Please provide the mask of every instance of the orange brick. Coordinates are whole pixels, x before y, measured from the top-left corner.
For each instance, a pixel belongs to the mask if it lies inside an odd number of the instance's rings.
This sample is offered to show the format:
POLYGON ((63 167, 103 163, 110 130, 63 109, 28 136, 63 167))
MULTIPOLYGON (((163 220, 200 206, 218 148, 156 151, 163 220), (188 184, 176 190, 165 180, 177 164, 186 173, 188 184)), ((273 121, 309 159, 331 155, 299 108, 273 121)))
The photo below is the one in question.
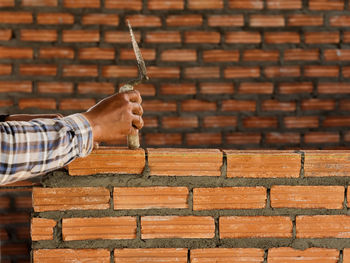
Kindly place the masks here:
POLYGON ((346 248, 343 250, 343 263, 349 263, 350 261, 350 249, 346 248))
POLYGON ((215 234, 215 226, 213 217, 193 216, 143 216, 141 219, 141 238, 144 239, 167 238, 213 238, 215 234))
POLYGON ((128 262, 128 263, 151 262, 156 262, 163 263, 168 262, 187 263, 187 258, 188 250, 184 248, 152 248, 140 249, 142 248, 134 249, 129 249, 126 248, 122 249, 114 249, 114 263, 123 263, 128 262))
POLYGON ((344 186, 272 186, 270 194, 271 196, 271 207, 276 208, 309 208, 332 209, 342 209, 344 200, 344 186))
POLYGON ((200 92, 204 94, 233 94, 234 92, 234 87, 233 83, 217 83, 215 82, 211 83, 207 82, 209 83, 200 83, 200 92))
MULTIPOLYGON (((119 49, 119 59, 136 61, 135 60, 135 54, 133 50, 134 49, 119 49)), ((141 48, 140 50, 142 54, 143 59, 147 61, 148 60, 155 60, 156 58, 156 53, 155 49, 143 49, 141 48)))
POLYGON ((86 111, 87 110, 96 104, 96 103, 95 99, 86 98, 81 99, 75 98, 66 98, 68 99, 63 99, 60 101, 59 108, 61 110, 82 110, 86 111))
POLYGON ((20 92, 31 93, 32 91, 32 83, 29 81, 0 81, 0 92, 20 92))
POLYGON ((56 58, 69 59, 73 59, 74 57, 74 51, 72 48, 56 47, 50 47, 46 48, 44 47, 39 49, 39 57, 41 58, 52 59, 56 58))
POLYGON ((216 109, 216 102, 213 102, 201 100, 196 100, 192 99, 194 100, 186 100, 182 102, 182 106, 181 107, 182 111, 192 111, 190 112, 197 111, 215 111, 216 109))
POLYGON ((261 82, 257 83, 253 82, 244 82, 239 86, 239 90, 238 92, 242 94, 272 94, 273 90, 273 84, 268 82, 263 83, 261 82))
POLYGON ((281 247, 277 248, 273 248, 269 249, 268 254, 268 263, 276 263, 280 262, 289 263, 297 262, 304 263, 315 263, 319 262, 328 263, 337 263, 339 259, 339 251, 336 249, 314 248, 310 248, 303 250, 298 250, 288 247, 281 247))
POLYGON ((343 33, 343 43, 349 43, 350 41, 350 32, 346 31, 344 32, 343 33))
POLYGON ((0 49, 0 58, 3 59, 20 59, 25 58, 29 59, 33 58, 33 49, 31 48, 27 48, 9 47, 1 46, 0 49))
POLYGON ((250 100, 223 100, 222 103, 222 110, 225 111, 255 111, 256 109, 256 101, 250 100))
POLYGON ((226 43, 235 44, 241 44, 252 43, 256 44, 261 43, 261 33, 257 32, 245 31, 236 31, 234 32, 227 32, 225 35, 225 41, 226 43))
POLYGON ((62 34, 62 38, 63 42, 99 42, 100 39, 99 32, 98 30, 63 30, 62 34))
POLYGON ((160 93, 164 95, 189 95, 196 94, 196 88, 194 84, 188 83, 183 83, 179 84, 164 84, 161 86, 160 93))
POLYGON ((40 24, 53 24, 51 25, 58 24, 73 24, 74 22, 74 17, 72 14, 64 13, 41 13, 37 14, 37 23, 40 24))
POLYGON ((261 177, 268 178, 286 178, 291 177, 298 178, 299 176, 301 164, 301 158, 300 154, 289 151, 249 151, 245 152, 239 151, 229 151, 230 150, 224 152, 227 154, 227 177, 244 177, 257 178, 261 177))
POLYGON ((307 143, 332 143, 339 142, 340 138, 339 134, 338 133, 324 132, 309 132, 304 135, 304 141, 307 143))
POLYGON ((263 101, 261 106, 263 111, 295 111, 296 109, 296 104, 295 102, 285 101, 270 100, 267 100, 263 101))
POLYGON ((144 127, 146 127, 153 128, 158 127, 158 119, 155 117, 143 117, 144 123, 144 127))
POLYGON ((234 26, 239 27, 244 25, 244 19, 243 15, 212 15, 208 17, 208 25, 212 27, 218 27, 216 26, 225 27, 232 27, 234 26))
POLYGON ((205 116, 203 120, 203 127, 208 128, 217 128, 222 127, 220 128, 227 127, 235 127, 237 124, 237 117, 233 116, 205 116))
POLYGON ((253 50, 245 50, 243 53, 243 60, 248 61, 277 61, 279 58, 279 53, 278 51, 270 50, 263 50, 255 49, 253 50))
POLYGON ((265 32, 265 39, 266 43, 273 44, 296 43, 300 43, 300 37, 299 33, 295 32, 265 32))
POLYGON ((345 78, 349 78, 350 76, 350 67, 347 67, 343 66, 342 70, 342 74, 345 78))
POLYGON ((162 24, 160 17, 156 16, 144 15, 133 15, 131 16, 126 16, 126 20, 130 21, 131 25, 134 27, 160 27, 162 24))
MULTIPOLYGON (((108 43, 130 43, 130 36, 129 32, 125 31, 106 31, 104 37, 104 41, 108 43)), ((141 36, 140 32, 136 32, 134 31, 135 38, 139 43, 141 36)))
POLYGON ((203 60, 206 62, 238 62, 239 60, 239 51, 235 50, 205 50, 207 51, 203 51, 203 60))
POLYGON ((302 0, 267 0, 267 8, 270 9, 301 9, 302 7, 302 0))
POLYGON ((313 86, 311 82, 302 82, 300 83, 281 83, 279 86, 279 93, 283 94, 287 94, 304 93, 311 93, 313 89, 313 86))
POLYGON ((331 26, 342 27, 346 27, 350 26, 350 16, 343 15, 340 15, 336 16, 331 16, 329 19, 329 21, 331 26))
POLYGON ((148 158, 150 170, 151 175, 172 176, 221 176, 220 168, 222 164, 222 154, 219 150, 213 149, 198 150, 192 149, 148 149, 148 158), (195 164, 201 163, 202 164, 199 166, 195 164))
POLYGON ((127 1, 121 0, 105 0, 105 6, 106 8, 115 9, 119 9, 134 10, 138 10, 138 11, 142 9, 142 0, 131 0, 127 1))
POLYGON ((107 249, 41 249, 37 250, 33 250, 33 263, 50 263, 63 261, 70 262, 79 261, 83 261, 101 263, 110 263, 110 251, 107 249))
POLYGON ((278 122, 278 121, 276 117, 257 117, 251 116, 253 117, 247 117, 243 119, 243 124, 245 128, 277 128, 278 122))
POLYGON ((287 23, 288 26, 322 26, 324 22, 323 19, 323 17, 319 15, 314 15, 296 14, 291 14, 293 15, 289 15, 287 19, 288 22, 287 23))
POLYGON ((268 133, 265 135, 266 143, 271 144, 281 144, 285 143, 292 144, 296 144, 300 143, 300 134, 296 133, 282 133, 274 132, 272 133, 268 133))
POLYGON ((57 71, 57 66, 55 65, 34 64, 33 64, 21 64, 19 70, 21 75, 38 75, 55 76, 57 71))
POLYGON ((193 249, 190 253, 191 263, 195 263, 222 262, 228 263, 247 262, 263 262, 264 258, 264 250, 255 248, 207 248, 203 249, 193 249))
POLYGON ((52 7, 56 7, 57 5, 57 0, 22 0, 22 6, 27 6, 34 7, 38 6, 45 7, 43 6, 52 7))
POLYGON ((57 31, 55 30, 47 30, 27 29, 22 29, 20 32, 20 37, 22 41, 27 41, 46 42, 53 42, 57 41, 57 31))
POLYGON ((5 24, 29 24, 33 22, 32 12, 0 12, 0 23, 5 24))
POLYGON ((193 188, 193 210, 204 210, 227 209, 259 209, 265 207, 267 198, 266 193, 266 189, 263 187, 227 187, 223 188, 193 188))
POLYGON ((56 225, 56 221, 51 219, 39 218, 32 218, 31 225, 31 238, 33 241, 46 240, 53 240, 53 229, 56 225))
POLYGON ((196 117, 163 117, 162 120, 162 127, 166 129, 175 129, 182 128, 180 129, 187 128, 194 128, 198 127, 198 118, 196 117))
POLYGON ((317 128, 319 125, 319 120, 317 116, 290 116, 284 118, 284 123, 286 128, 317 128))
POLYGON ((215 44, 220 43, 220 34, 219 32, 207 31, 186 31, 184 35, 185 41, 185 43, 204 43, 215 44))
POLYGON ((265 68, 264 72, 266 77, 270 78, 285 77, 300 77, 301 73, 300 72, 300 67, 296 66, 281 66, 283 67, 275 66, 269 66, 265 68))
POLYGON ((305 177, 321 177, 328 176, 326 177, 335 176, 348 176, 350 169, 349 156, 349 152, 331 152, 323 151, 325 152, 319 151, 307 151, 305 154, 305 158, 304 169, 305 177))
POLYGON ((296 237, 299 238, 349 238, 350 234, 347 230, 350 224, 350 217, 346 215, 317 215, 313 216, 296 216, 296 237))
POLYGON ((73 91, 73 83, 65 82, 39 82, 38 85, 38 92, 43 93, 72 93, 73 91))
MULTIPOLYGON (((113 65, 109 66, 104 66, 102 69, 102 74, 104 77, 115 78, 127 77, 132 78, 136 78, 138 75, 138 71, 137 67, 133 66, 116 66, 113 65)), ((97 66, 96 68, 96 72, 95 73, 97 77, 97 66)))
POLYGON ((179 79, 180 77, 180 68, 178 67, 164 67, 150 66, 148 67, 147 68, 148 74, 150 79, 158 78, 161 79, 170 79, 168 78, 179 79))
POLYGON ((182 0, 149 0, 148 3, 148 9, 151 10, 180 10, 184 9, 184 1, 182 0))
POLYGON ((333 110, 335 107, 335 101, 331 99, 327 100, 319 99, 310 99, 306 100, 303 100, 301 104, 302 110, 333 110))
MULTIPOLYGON (((166 18, 166 22, 167 26, 171 27, 186 26, 198 26, 202 25, 203 21, 203 19, 202 15, 190 14, 186 15, 170 15, 166 18)), ((165 1, 159 1, 162 3, 165 1)))
POLYGON ((188 204, 187 201, 189 192, 186 187, 115 187, 113 192, 114 198, 114 210, 125 209, 142 209, 165 208, 188 208, 188 204))
POLYGON ((82 24, 87 25, 92 25, 96 24, 101 25, 118 26, 119 24, 119 16, 115 14, 87 14, 82 17, 82 24))
POLYGON ((284 51, 284 59, 287 61, 300 61, 298 60, 305 61, 316 61, 320 59, 320 53, 318 49, 290 49, 284 51))
POLYGON ((177 108, 176 102, 172 101, 168 101, 152 100, 145 100, 144 102, 143 100, 142 106, 145 112, 175 112, 177 108))
POLYGON ((15 6, 15 4, 14 0, 1 0, 0 3, 0 7, 11 7, 15 6))
POLYGON ((191 9, 195 10, 210 9, 210 10, 215 9, 222 9, 223 7, 223 0, 188 0, 188 8, 191 9))
POLYGON ((309 9, 312 10, 343 10, 344 8, 344 0, 309 0, 309 9))
POLYGON ((180 32, 176 31, 158 31, 154 32, 148 32, 146 35, 146 39, 144 40, 148 43, 181 43, 181 37, 180 32))
POLYGON ((263 9, 264 5, 263 0, 229 0, 229 7, 232 9, 263 9))
POLYGON ((93 151, 88 157, 77 159, 68 166, 70 176, 71 175, 87 175, 99 173, 134 174, 139 174, 143 171, 145 164, 145 154, 143 149, 129 150, 124 148, 106 147, 101 147, 98 149, 93 151))
POLYGON ((64 65, 63 68, 63 76, 66 77, 97 77, 98 75, 98 70, 96 65, 64 65))
POLYGON ((218 145, 222 144, 222 136, 220 132, 214 133, 205 133, 201 132, 203 133, 192 133, 186 134, 186 139, 187 145, 194 146, 200 146, 202 147, 206 145, 218 145))
POLYGON ((14 104, 12 100, 0 100, 0 107, 9 107, 14 105, 12 104, 14 104))
POLYGON ((75 210, 104 209, 108 209, 110 206, 110 193, 108 189, 100 187, 76 187, 74 188, 33 188, 33 207, 35 212, 39 212, 61 210, 75 210))
POLYGON ((19 100, 18 105, 20 109, 34 108, 43 109, 49 109, 54 110, 57 108, 56 105, 56 100, 51 98, 23 98, 19 100))
POLYGON ((255 27, 281 27, 285 26, 285 24, 284 17, 280 15, 251 15, 250 18, 250 26, 255 27))
POLYGON ((136 217, 128 217, 110 217, 88 218, 62 218, 62 235, 63 241, 83 240, 100 239, 131 239, 136 238, 136 217))
POLYGON ((323 122, 323 126, 326 127, 349 127, 350 125, 350 118, 346 116, 329 116, 331 117, 326 117, 324 121, 323 122))
POLYGON ((161 53, 161 60, 166 61, 174 61, 183 62, 196 61, 197 59, 197 54, 196 50, 190 49, 169 49, 171 50, 166 50, 161 53))
POLYGON ((99 8, 100 6, 100 1, 98 0, 73 0, 75 1, 68 0, 64 0, 63 5, 67 8, 99 8))
POLYGON ((308 77, 338 77, 339 73, 339 67, 337 66, 305 66, 304 69, 304 75, 308 77))
POLYGON ((256 78, 260 77, 260 68, 258 67, 227 67, 224 72, 225 78, 256 78))
POLYGON ((92 94, 90 93, 97 94, 113 94, 115 91, 114 85, 113 83, 101 82, 86 82, 84 83, 79 83, 78 86, 78 93, 85 94, 92 94))
POLYGON ((349 61, 350 59, 350 50, 338 49, 327 49, 329 50, 324 50, 324 56, 326 60, 331 61, 349 61))
POLYGON ((292 222, 289 217, 275 216, 233 216, 229 217, 225 216, 219 218, 220 238, 251 238, 255 237, 262 238, 272 237, 279 238, 292 238, 292 222))
POLYGON ((12 30, 8 29, 2 29, 4 30, 0 30, 0 41, 9 41, 12 37, 12 30))
POLYGON ((93 47, 91 48, 80 48, 78 53, 79 55, 79 59, 86 60, 113 60, 115 57, 115 52, 113 48, 101 48, 93 47))
POLYGON ((193 79, 204 78, 220 78, 220 68, 218 67, 187 67, 189 68, 185 68, 185 78, 193 79))
POLYGON ((166 145, 177 146, 182 144, 182 135, 179 133, 166 133, 168 134, 160 133, 149 133, 145 135, 145 140, 147 145, 158 146, 162 146, 166 145))
POLYGON ((305 35, 305 43, 310 44, 322 44, 335 43, 339 43, 340 39, 340 37, 339 32, 306 32, 305 35))
POLYGON ((12 72, 12 65, 6 64, 0 64, 0 75, 10 75, 12 72))
POLYGON ((257 133, 251 133, 243 132, 245 133, 238 132, 234 132, 236 133, 230 133, 226 135, 226 142, 229 144, 235 144, 239 145, 244 144, 259 144, 261 139, 261 135, 257 133))

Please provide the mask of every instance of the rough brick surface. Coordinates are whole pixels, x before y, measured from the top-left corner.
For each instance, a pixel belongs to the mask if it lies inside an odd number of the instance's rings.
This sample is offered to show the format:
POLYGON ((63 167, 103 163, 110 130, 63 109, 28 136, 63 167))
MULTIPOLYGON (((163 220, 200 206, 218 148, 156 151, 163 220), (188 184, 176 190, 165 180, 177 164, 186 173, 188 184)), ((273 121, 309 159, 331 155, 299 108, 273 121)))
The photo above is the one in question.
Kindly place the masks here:
POLYGON ((310 248, 305 250, 298 250, 286 247, 282 247, 280 248, 273 248, 269 250, 268 257, 268 262, 275 263, 280 262, 291 263, 296 262, 301 262, 305 263, 308 262, 312 262, 316 263, 317 262, 334 263, 338 262, 339 258, 339 251, 335 249, 314 248, 310 248))
POLYGON ((210 248, 206 249, 195 249, 191 250, 190 255, 191 263, 198 263, 221 262, 232 263, 245 262, 247 261, 252 262, 263 262, 264 255, 264 251, 262 249, 246 248, 210 248))
POLYGON ((33 263, 43 263, 68 262, 81 261, 101 263, 110 263, 110 252, 106 249, 37 249, 39 250, 34 250, 33 255, 33 263))
POLYGON ((53 229, 55 226, 57 222, 55 220, 42 218, 33 218, 31 222, 31 238, 33 241, 44 240, 53 240, 53 229))
POLYGON ((152 248, 148 249, 114 249, 114 263, 127 263, 150 262, 158 262, 162 263, 171 262, 187 263, 187 256, 188 252, 187 249, 181 248, 152 248))

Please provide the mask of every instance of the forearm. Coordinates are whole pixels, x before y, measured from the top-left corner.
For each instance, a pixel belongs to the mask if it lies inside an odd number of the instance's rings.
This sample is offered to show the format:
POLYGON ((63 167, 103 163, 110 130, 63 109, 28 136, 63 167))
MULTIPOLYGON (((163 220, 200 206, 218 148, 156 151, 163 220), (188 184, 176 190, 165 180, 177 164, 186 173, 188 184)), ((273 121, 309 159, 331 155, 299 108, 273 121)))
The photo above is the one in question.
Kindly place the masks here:
POLYGON ((93 145, 92 129, 86 118, 80 114, 76 114, 60 119, 38 119, 27 122, 8 122, 0 123, 0 185, 36 176, 43 173, 48 172, 66 165, 77 157, 81 157, 85 156, 91 152, 93 145))

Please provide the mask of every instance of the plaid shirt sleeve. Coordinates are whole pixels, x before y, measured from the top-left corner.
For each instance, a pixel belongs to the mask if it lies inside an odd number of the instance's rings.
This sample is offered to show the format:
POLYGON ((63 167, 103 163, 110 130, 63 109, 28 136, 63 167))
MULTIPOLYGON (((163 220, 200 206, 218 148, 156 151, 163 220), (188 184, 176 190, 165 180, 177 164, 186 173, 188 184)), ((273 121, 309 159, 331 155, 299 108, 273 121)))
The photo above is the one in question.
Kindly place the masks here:
POLYGON ((19 122, 13 121, 0 123, 0 185, 30 178, 56 169, 62 167, 78 157, 82 157, 86 156, 92 151, 93 145, 93 140, 92 129, 87 119, 81 114, 74 114, 61 119, 37 119, 27 122, 19 122))

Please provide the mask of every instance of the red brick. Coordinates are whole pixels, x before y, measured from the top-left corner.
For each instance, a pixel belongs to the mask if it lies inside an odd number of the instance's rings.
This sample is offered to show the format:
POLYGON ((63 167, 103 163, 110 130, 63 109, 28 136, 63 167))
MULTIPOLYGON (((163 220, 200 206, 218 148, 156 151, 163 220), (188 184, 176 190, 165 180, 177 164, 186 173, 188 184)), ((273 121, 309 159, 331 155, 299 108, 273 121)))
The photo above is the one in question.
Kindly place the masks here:
POLYGON ((237 124, 237 117, 235 116, 205 116, 203 120, 203 127, 208 128, 217 128, 222 127, 220 128, 227 127, 235 127, 237 124))
POLYGON ((142 0, 131 0, 127 1, 123 0, 105 0, 105 6, 106 8, 115 9, 119 9, 134 10, 138 11, 142 9, 142 0))
POLYGON ((212 83, 200 83, 200 92, 204 94, 233 94, 234 92, 234 87, 233 83, 218 83, 214 82, 212 83))
POLYGON ((152 248, 140 249, 142 248, 132 249, 125 248, 123 249, 114 249, 114 263, 123 263, 128 262, 128 263, 151 262, 156 262, 163 263, 170 262, 183 263, 187 263, 187 258, 188 250, 184 248, 152 248))
POLYGON ((101 147, 98 149, 93 151, 88 157, 77 159, 68 166, 70 176, 71 175, 89 175, 98 173, 133 174, 138 174, 142 173, 145 165, 145 154, 143 149, 131 150, 123 148, 107 147, 101 147))
POLYGON ((22 257, 26 256, 30 254, 30 252, 26 243, 8 243, 6 244, 5 244, 0 247, 2 252, 2 256, 22 256, 22 257))
MULTIPOLYGON (((136 61, 135 60, 135 54, 133 50, 134 49, 119 49, 119 59, 136 61)), ((142 54, 143 59, 147 61, 148 60, 155 60, 156 58, 156 53, 155 49, 143 49, 141 48, 140 50, 142 54)))
POLYGON ((179 84, 163 84, 161 87, 161 91, 160 89, 161 94, 166 95, 191 95, 196 93, 196 88, 194 84, 188 83, 183 83, 179 84))
POLYGON ((346 215, 317 215, 313 216, 296 216, 296 234, 297 238, 348 238, 350 235, 347 230, 350 224, 350 217, 346 215))
POLYGON ((114 85, 113 83, 101 82, 87 82, 83 83, 79 83, 78 86, 78 90, 77 88, 78 93, 85 94, 113 94, 115 91, 114 85))
POLYGON ((191 250, 191 263, 195 263, 222 262, 229 263, 244 262, 248 261, 253 262, 263 262, 264 256, 264 252, 262 249, 252 248, 206 248, 204 249, 195 249, 191 250))
POLYGON ((56 7, 57 5, 57 0, 22 0, 22 6, 37 7, 35 6, 46 7, 56 7))
POLYGON ((235 50, 222 50, 216 49, 218 50, 209 50, 203 51, 203 60, 206 62, 238 62, 239 60, 239 51, 235 50))
MULTIPOLYGON (((112 65, 110 66, 104 66, 102 69, 102 74, 104 77, 111 78, 119 78, 123 77, 136 78, 138 75, 138 70, 136 66, 118 66, 112 65)), ((97 68, 96 66, 92 66, 95 67, 95 74, 97 77, 97 68)))
POLYGON ((152 149, 148 149, 148 158, 150 170, 151 175, 170 176, 220 176, 221 173, 220 170, 222 163, 222 154, 219 150, 213 149, 152 149), (196 165, 201 162, 201 165, 196 165))
POLYGON ((63 42, 99 42, 100 39, 99 32, 98 30, 63 30, 62 34, 62 38, 63 42))
POLYGON ((96 104, 96 103, 95 99, 85 98, 81 99, 75 98, 65 98, 67 99, 63 99, 60 101, 59 108, 61 110, 82 110, 86 111, 87 110, 96 104))
POLYGON ((339 67, 337 66, 305 66, 304 71, 304 75, 308 77, 338 77, 339 73, 339 67))
POLYGON ((195 216, 143 216, 141 219, 141 238, 144 239, 167 238, 213 238, 215 234, 215 226, 213 217, 195 216))
POLYGON ((149 133, 145 135, 145 140, 147 145, 158 146, 170 145, 174 146, 175 145, 181 145, 182 143, 182 135, 178 133, 166 133, 168 134, 160 133, 149 133))
POLYGON ((295 32, 265 32, 265 39, 266 43, 273 44, 296 43, 300 43, 300 37, 299 33, 295 32))
POLYGON ((345 31, 344 33, 343 31, 343 43, 349 43, 350 41, 350 32, 345 31))
POLYGON ((194 128, 198 127, 198 118, 193 116, 189 117, 163 117, 162 120, 162 124, 163 128, 167 129, 188 128, 194 128))
POLYGON ((349 111, 350 109, 350 101, 348 100, 340 100, 339 104, 339 108, 340 110, 349 111))
POLYGON ((243 60, 248 61, 277 61, 279 58, 279 53, 278 51, 270 50, 263 50, 255 49, 253 50, 245 50, 243 53, 243 60))
POLYGON ((17 196, 15 199, 15 207, 18 208, 27 208, 31 209, 32 207, 32 197, 30 196, 17 196))
POLYGON ((303 100, 301 104, 302 111, 303 110, 333 110, 335 107, 335 101, 331 99, 327 100, 323 99, 309 99, 307 100, 303 100))
POLYGON ((79 55, 79 59, 86 60, 113 60, 115 57, 115 52, 113 48, 102 48, 92 47, 90 48, 80 48, 78 53, 79 55))
POLYGON ((301 162, 301 158, 300 154, 288 151, 248 151, 244 152, 240 151, 225 151, 227 155, 227 177, 231 177, 270 178, 285 178, 292 177, 297 178, 299 177, 301 162))
POLYGON ((98 0, 73 0, 75 1, 69 0, 64 0, 63 5, 67 8, 99 8, 100 6, 100 1, 98 0))
POLYGON ((13 101, 9 100, 0 100, 0 107, 8 107, 13 106, 14 102, 13 104, 13 101))
POLYGON ((29 81, 0 81, 0 92, 18 92, 31 93, 32 91, 32 83, 29 81))
POLYGON ((5 225, 8 224, 15 224, 20 223, 18 224, 28 223, 30 220, 30 214, 27 212, 18 212, 18 211, 14 213, 12 211, 11 213, 9 212, 4 214, 0 214, 0 222, 5 225))
POLYGON ((311 93, 313 89, 313 86, 311 82, 302 82, 300 83, 281 83, 279 86, 279 93, 283 94, 287 94, 304 93, 311 93))
POLYGON ((275 66, 269 66, 265 68, 264 72, 266 77, 270 78, 283 77, 299 77, 301 73, 300 72, 300 68, 297 66, 281 66, 283 67, 275 66))
POLYGON ((39 218, 32 218, 31 225, 31 238, 33 241, 46 240, 53 240, 53 229, 56 225, 56 221, 51 219, 39 218))
POLYGON ((350 26, 350 16, 343 15, 340 15, 336 16, 332 16, 329 18, 329 22, 331 26, 342 27, 346 27, 350 26))
POLYGON ((53 42, 57 41, 57 31, 55 30, 47 30, 27 29, 22 29, 20 32, 20 37, 22 41, 27 41, 46 42, 53 42))
POLYGON ((210 9, 210 10, 217 9, 222 9, 223 7, 223 0, 188 0, 188 8, 191 9, 195 10, 210 9))
POLYGON ((8 29, 2 29, 4 30, 0 30, 0 41, 9 41, 12 37, 12 30, 8 29))
POLYGON ((273 132, 271 133, 267 133, 265 137, 266 143, 271 144, 282 144, 286 143, 291 144, 296 144, 300 143, 300 134, 296 133, 283 133, 273 132))
POLYGON ((331 61, 349 61, 350 59, 350 50, 338 49, 327 49, 329 50, 324 50, 324 56, 326 60, 331 61))
POLYGON ((238 132, 234 132, 236 133, 230 133, 226 135, 226 142, 229 144, 240 144, 238 145, 245 144, 259 144, 261 139, 261 135, 257 133, 251 133, 243 132, 245 133, 238 132))
POLYGON ((271 196, 271 207, 276 208, 308 208, 331 209, 342 209, 344 200, 344 186, 272 186, 270 194, 271 196))
POLYGON ((51 98, 23 98, 19 100, 18 105, 20 109, 32 108, 45 109, 49 109, 54 110, 57 108, 56 105, 56 100, 51 98))
POLYGON ((0 23, 5 24, 29 24, 33 22, 32 13, 30 12, 0 12, 0 23))
POLYGON ((15 6, 15 4, 14 0, 1 0, 0 3, 0 7, 11 7, 15 6))
POLYGON ((27 58, 28 59, 32 59, 33 57, 33 49, 31 48, 26 48, 10 47, 0 46, 0 58, 3 59, 23 59, 27 58))
POLYGON ((343 66, 342 70, 342 74, 345 78, 349 78, 350 76, 350 67, 343 66))
POLYGON ((284 17, 280 15, 251 15, 250 18, 250 26, 255 27, 281 27, 285 26, 285 24, 284 17))
POLYGON ((232 9, 263 9, 264 5, 263 0, 229 0, 229 7, 232 9))
MULTIPOLYGON (((104 41, 108 43, 130 43, 130 36, 129 32, 125 31, 106 31, 104 37, 104 41)), ((141 38, 141 36, 140 32, 135 32, 134 30, 135 39, 139 42, 141 38)))
POLYGON ((305 177, 321 177, 328 176, 326 177, 339 176, 348 176, 350 169, 349 156, 349 152, 340 152, 332 151, 334 152, 320 151, 309 151, 305 153, 305 164, 304 162, 305 177))
POLYGON ((324 132, 309 132, 304 135, 304 141, 307 143, 334 143, 339 142, 340 137, 338 133, 324 132))
POLYGON ((204 78, 220 78, 220 68, 218 67, 204 67, 201 66, 197 67, 191 67, 185 68, 185 78, 193 79, 204 78))
POLYGON ((168 78, 179 79, 180 77, 180 68, 178 67, 164 67, 150 66, 148 67, 147 68, 148 74, 150 79, 158 78, 161 79, 170 79, 168 78))
POLYGON ((294 102, 286 101, 270 100, 266 100, 262 102, 262 106, 261 106, 263 111, 295 111, 296 109, 296 103, 294 102))
POLYGON ((10 205, 11 201, 10 197, 4 196, 0 196, 0 209, 6 209, 10 208, 10 205))
POLYGON ((305 61, 311 61, 315 60, 315 61, 319 60, 319 50, 317 49, 290 49, 284 51, 284 59, 287 61, 300 61, 298 60, 305 61))
POLYGON ((1 228, 0 231, 0 239, 3 241, 5 241, 9 239, 8 234, 6 231, 6 230, 1 228))
POLYGON ((144 15, 132 15, 130 16, 126 16, 126 20, 130 21, 130 24, 134 27, 159 27, 162 25, 160 17, 156 16, 144 15))
POLYGON ((256 109, 256 101, 250 100, 223 100, 222 103, 222 111, 255 111, 256 109))
POLYGON ((335 43, 339 43, 340 39, 340 37, 339 32, 305 32, 305 43, 310 44, 322 44, 335 43))
MULTIPOLYGON (((202 15, 190 14, 186 15, 169 15, 166 19, 166 23, 168 27, 188 26, 199 26, 203 24, 203 19, 202 15)), ((162 3, 164 2, 162 1, 161 1, 162 3)))
POLYGON ((299 116, 301 117, 295 116, 284 117, 285 128, 317 128, 319 125, 319 120, 317 116, 299 116))
POLYGON ((147 5, 149 10, 180 10, 184 9, 184 0, 149 0, 147 5))
POLYGON ((181 43, 181 37, 180 32, 176 31, 157 31, 153 32, 148 32, 146 35, 146 39, 144 40, 148 43, 181 43))
POLYGON ((97 77, 98 75, 98 70, 96 65, 64 65, 63 68, 63 76, 66 77, 97 77))
POLYGON ((190 49, 169 49, 171 50, 166 50, 161 53, 161 60, 166 61, 188 62, 197 60, 197 54, 196 50, 190 49))
POLYGON ((309 0, 309 9, 312 10, 343 10, 344 8, 344 0, 309 0))
POLYGON ((262 238, 272 237, 279 238, 292 238, 292 222, 289 217, 275 216, 231 216, 229 217, 225 216, 219 218, 220 238, 251 238, 255 237, 262 238))
POLYGON ((323 126, 326 127, 349 127, 350 125, 350 118, 346 116, 328 116, 330 117, 326 117, 323 123, 323 126))
POLYGON ((74 17, 72 14, 64 13, 41 13, 37 14, 37 23, 40 24, 53 24, 51 25, 60 24, 73 24, 74 22, 74 17))
POLYGON ((39 82, 38 85, 38 92, 43 93, 72 93, 73 91, 73 83, 63 82, 39 82))
POLYGON ((184 35, 185 43, 203 43, 216 44, 220 43, 220 34, 219 32, 209 31, 186 31, 184 35))
POLYGON ((266 193, 266 189, 263 187, 227 187, 223 188, 193 188, 193 210, 204 210, 227 209, 260 209, 265 207, 267 198, 266 193))
POLYGON ((93 24, 103 25, 118 26, 119 24, 119 16, 114 14, 87 14, 82 17, 82 24, 87 25, 95 25, 93 24))
POLYGON ((273 248, 269 249, 268 254, 268 262, 271 263, 285 262, 286 263, 296 262, 305 263, 315 263, 319 262, 328 263, 337 263, 339 259, 339 251, 336 249, 314 248, 308 248, 304 250, 298 250, 288 247, 281 247, 277 248, 273 248))
POLYGON ((169 101, 151 100, 145 100, 144 102, 143 100, 142 106, 145 112, 175 112, 177 108, 176 103, 173 101, 169 101))
POLYGON ((0 75, 10 75, 12 72, 12 65, 6 64, 0 64, 0 75))
POLYGON ((290 26, 322 26, 324 22, 323 20, 323 16, 318 15, 314 15, 296 14, 291 14, 293 15, 289 15, 287 19, 288 19, 287 25, 290 26))
POLYGON ((212 15, 208 17, 208 25, 212 27, 232 27, 234 26, 239 27, 244 25, 244 19, 243 15, 212 15))
POLYGON ((193 112, 194 111, 215 111, 217 106, 216 107, 216 102, 212 102, 208 101, 191 99, 192 100, 186 100, 182 102, 182 106, 181 107, 182 111, 189 111, 193 112))
POLYGON ((263 83, 261 82, 255 83, 257 82, 244 82, 239 86, 239 90, 238 92, 242 94, 272 94, 273 90, 273 84, 268 82, 263 83))
POLYGON ((278 121, 276 117, 256 117, 252 116, 254 117, 247 117, 243 119, 243 124, 245 128, 277 128, 278 121))
POLYGON ((225 78, 256 78, 260 77, 260 68, 258 67, 227 67, 224 72, 225 78))
POLYGON ((189 191, 186 187, 115 187, 113 192, 114 198, 114 210, 127 209, 138 209, 173 208, 188 208, 188 203, 187 203, 189 191))
POLYGON ((225 41, 226 43, 235 44, 241 44, 252 43, 256 44, 261 43, 261 33, 257 32, 245 31, 236 31, 234 32, 227 32, 225 35, 225 41))
POLYGON ((219 133, 192 133, 186 134, 186 139, 187 145, 199 146, 208 145, 217 145, 222 144, 222 137, 221 133, 217 132, 219 133))
POLYGON ((72 262, 76 261, 77 262, 81 261, 101 263, 110 263, 110 251, 107 249, 41 249, 37 250, 33 250, 33 263, 50 263, 64 261, 68 262, 72 262))
POLYGON ((144 117, 146 116, 143 117, 144 123, 144 127, 146 127, 153 128, 158 127, 158 119, 155 117, 144 117))
POLYGON ((270 9, 301 9, 302 7, 302 0, 267 0, 267 8, 270 9))
POLYGON ((44 47, 39 49, 39 57, 41 58, 52 59, 56 58, 69 59, 73 59, 74 57, 74 51, 72 48, 56 47, 50 47, 46 48, 44 47))

